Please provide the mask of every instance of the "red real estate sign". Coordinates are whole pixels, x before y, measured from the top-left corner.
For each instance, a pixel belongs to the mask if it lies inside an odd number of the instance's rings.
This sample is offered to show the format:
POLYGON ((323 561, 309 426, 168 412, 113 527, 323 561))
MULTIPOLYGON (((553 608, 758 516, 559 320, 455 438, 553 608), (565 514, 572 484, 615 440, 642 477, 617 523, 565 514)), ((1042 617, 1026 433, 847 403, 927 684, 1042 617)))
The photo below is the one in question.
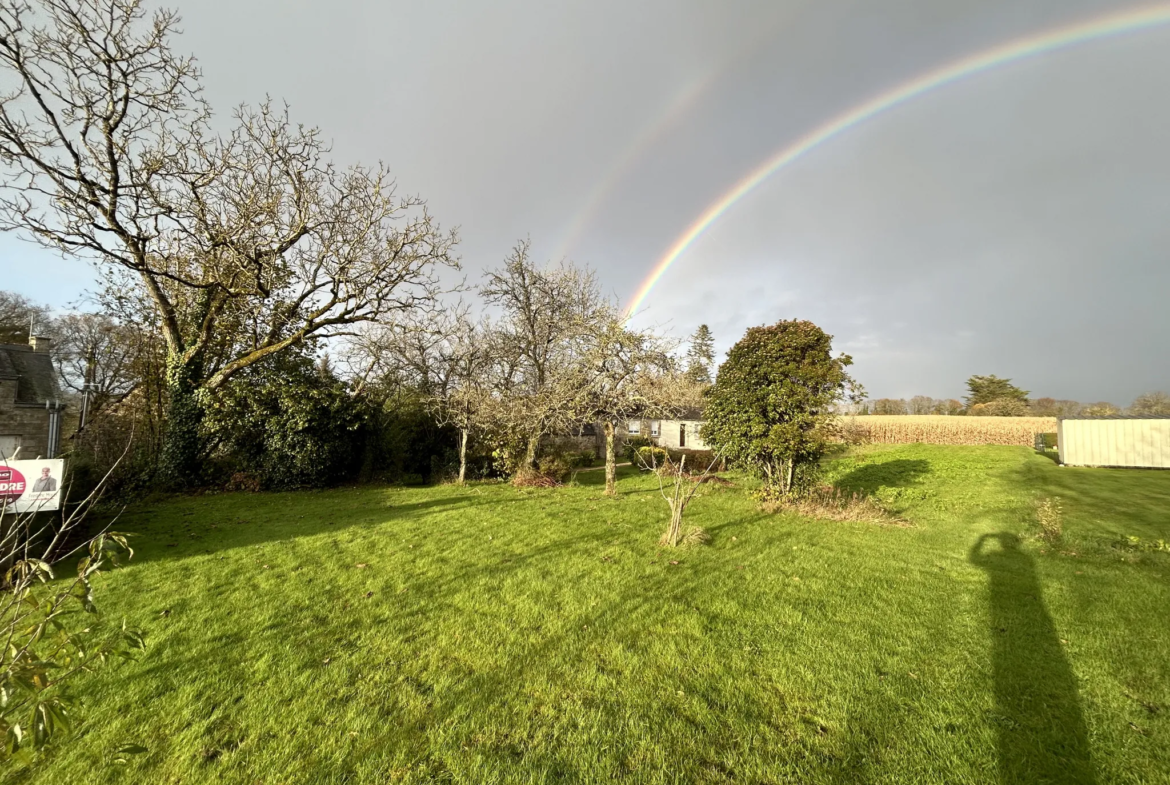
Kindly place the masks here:
POLYGON ((50 460, 0 461, 0 511, 7 513, 18 513, 56 510, 60 508, 61 482, 64 467, 62 459, 50 460))
POLYGON ((0 466, 0 504, 9 504, 14 502, 24 495, 26 485, 24 477, 17 469, 7 466, 0 466))

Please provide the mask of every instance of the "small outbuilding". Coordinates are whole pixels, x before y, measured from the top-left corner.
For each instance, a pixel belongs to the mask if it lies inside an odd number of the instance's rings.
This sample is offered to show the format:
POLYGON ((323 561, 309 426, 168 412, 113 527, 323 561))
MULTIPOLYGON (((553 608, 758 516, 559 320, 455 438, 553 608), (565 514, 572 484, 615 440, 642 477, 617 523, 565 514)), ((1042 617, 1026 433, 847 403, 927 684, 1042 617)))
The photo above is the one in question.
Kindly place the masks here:
POLYGON ((708 449, 700 434, 700 429, 705 423, 702 410, 696 408, 682 412, 678 419, 658 420, 631 420, 627 425, 627 433, 631 436, 643 436, 659 446, 667 449, 700 450, 708 449))
POLYGON ((1170 468, 1170 415, 1110 415, 1091 417, 1062 417, 1057 420, 1057 445, 1061 464, 1072 466, 1143 468, 1170 468))

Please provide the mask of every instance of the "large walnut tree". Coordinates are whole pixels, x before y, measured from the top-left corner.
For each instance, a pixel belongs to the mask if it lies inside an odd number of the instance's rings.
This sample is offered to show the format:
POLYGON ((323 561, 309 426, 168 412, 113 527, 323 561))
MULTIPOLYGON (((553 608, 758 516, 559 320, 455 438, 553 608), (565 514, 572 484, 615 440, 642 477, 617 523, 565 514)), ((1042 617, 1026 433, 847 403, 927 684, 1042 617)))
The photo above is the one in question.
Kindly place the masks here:
POLYGON ((170 45, 179 19, 173 11, 146 12, 138 0, 0 0, 0 166, 0 228, 18 231, 61 253, 93 260, 117 287, 130 285, 147 297, 167 348, 168 436, 163 465, 173 483, 184 483, 197 466, 200 396, 212 394, 241 370, 300 342, 347 334, 360 323, 375 322, 432 301, 438 289, 437 269, 453 265, 454 234, 440 230, 417 197, 400 198, 384 166, 336 168, 318 131, 291 123, 286 110, 268 103, 236 109, 228 133, 214 132, 194 59, 176 54, 170 45))

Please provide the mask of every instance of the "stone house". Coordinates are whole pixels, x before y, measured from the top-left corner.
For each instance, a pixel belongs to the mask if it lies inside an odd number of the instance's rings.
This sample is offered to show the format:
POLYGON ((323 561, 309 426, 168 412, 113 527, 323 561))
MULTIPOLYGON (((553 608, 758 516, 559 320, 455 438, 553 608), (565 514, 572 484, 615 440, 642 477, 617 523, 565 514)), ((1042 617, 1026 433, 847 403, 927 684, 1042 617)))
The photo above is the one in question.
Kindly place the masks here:
POLYGON ((627 423, 626 432, 629 436, 643 436, 661 447, 669 449, 700 450, 708 449, 700 434, 700 429, 705 421, 701 410, 696 408, 682 413, 680 417, 675 419, 649 420, 632 420, 627 423))
POLYGON ((32 337, 29 345, 0 344, 0 459, 33 459, 58 457, 64 405, 60 403, 55 369, 49 352, 50 344, 48 338, 32 337))

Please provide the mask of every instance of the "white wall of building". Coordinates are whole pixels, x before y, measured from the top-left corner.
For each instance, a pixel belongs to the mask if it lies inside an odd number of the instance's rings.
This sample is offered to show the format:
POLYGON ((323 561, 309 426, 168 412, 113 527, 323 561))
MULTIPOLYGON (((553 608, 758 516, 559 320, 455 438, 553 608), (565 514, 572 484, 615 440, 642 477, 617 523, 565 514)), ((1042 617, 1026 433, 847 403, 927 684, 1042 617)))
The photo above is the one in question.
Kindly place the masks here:
POLYGON ((1058 423, 1058 447, 1061 464, 1079 466, 1170 468, 1170 418, 1158 419, 1144 418, 1094 419, 1061 419, 1058 423))
POLYGON ((627 425, 627 431, 632 436, 641 436, 650 439, 662 447, 672 449, 706 450, 707 446, 700 436, 700 431, 703 421, 695 420, 645 420, 640 422, 633 421, 627 425))

